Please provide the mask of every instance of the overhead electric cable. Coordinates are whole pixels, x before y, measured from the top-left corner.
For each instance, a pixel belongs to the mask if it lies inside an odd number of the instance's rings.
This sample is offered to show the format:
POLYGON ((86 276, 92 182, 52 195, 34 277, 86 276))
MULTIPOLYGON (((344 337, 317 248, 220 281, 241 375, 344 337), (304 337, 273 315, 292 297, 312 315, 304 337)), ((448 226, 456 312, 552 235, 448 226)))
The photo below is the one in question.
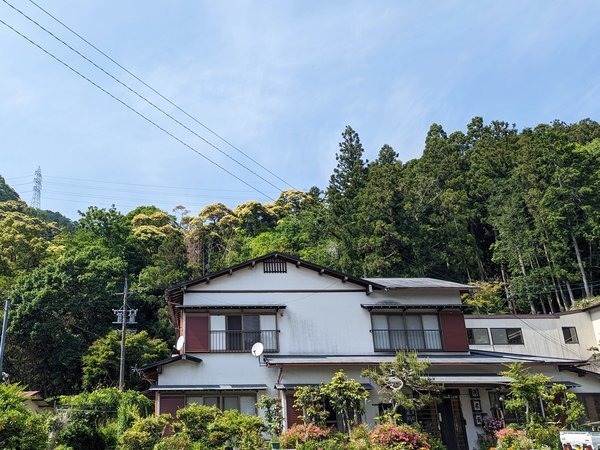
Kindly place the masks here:
MULTIPOLYGON (((239 193, 254 192, 247 190, 241 190, 217 188, 188 187, 180 186, 172 186, 158 185, 135 183, 131 183, 116 181, 111 181, 81 178, 46 175, 45 178, 64 180, 82 181, 87 182, 114 185, 136 186, 143 187, 149 187, 165 189, 187 190, 198 191, 206 191, 229 192, 241 192, 239 193)), ((49 184, 57 184, 59 183, 50 181, 49 184)), ((32 185, 32 182, 27 183, 32 185)))
POLYGON ((259 178, 279 191, 283 190, 241 162, 222 150, 217 146, 193 130, 134 89, 103 68, 99 65, 76 49, 32 18, 6 0, 1 0, 7 5, 31 22, 75 53, 98 69, 125 88, 179 125, 228 158, 246 170, 259 178))
POLYGON ((176 136, 172 133, 119 98, 114 95, 86 76, 25 35, 12 26, 0 18, 0 23, 8 28, 41 50, 49 56, 112 98, 166 134, 225 172, 236 179, 260 194, 269 199, 274 200, 274 199, 230 171, 218 163, 214 161, 202 153, 192 146, 176 136))
POLYGON ((291 188, 296 190, 296 188, 263 165, 251 156, 239 148, 183 109, 171 100, 140 78, 132 72, 85 38, 67 25, 55 16, 32 0, 28 0, 35 6, 66 29, 73 34, 110 61, 135 79, 149 89, 186 116, 191 119, 226 144, 240 153, 261 168, 291 188))

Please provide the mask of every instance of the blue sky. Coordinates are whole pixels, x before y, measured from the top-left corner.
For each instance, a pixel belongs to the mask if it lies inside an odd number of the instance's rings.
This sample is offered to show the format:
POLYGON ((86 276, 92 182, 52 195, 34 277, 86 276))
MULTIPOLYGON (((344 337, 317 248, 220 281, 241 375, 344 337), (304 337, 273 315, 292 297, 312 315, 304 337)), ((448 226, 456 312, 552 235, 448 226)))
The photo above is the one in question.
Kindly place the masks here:
MULTIPOLYGON (((373 159, 383 144, 392 145, 404 162, 420 156, 426 132, 432 123, 441 123, 447 131, 462 130, 474 115, 488 120, 507 120, 520 128, 557 119, 572 123, 583 118, 600 119, 600 2, 516 1, 492 2, 352 1, 101 1, 64 0, 60 2, 36 1, 170 99, 296 188, 325 187, 332 171, 341 131, 349 124, 359 132, 367 158, 373 159)), ((194 214, 207 204, 220 200, 231 207, 248 200, 269 200, 170 138, 0 24, 0 173, 30 202, 33 172, 40 165, 44 176, 41 206, 77 219, 77 211, 93 204, 104 207, 114 203, 124 212, 142 204, 154 204, 168 210, 181 203, 194 214)), ((275 198, 279 192, 155 110, 0 2, 0 18, 72 65, 81 72, 261 192, 275 198)), ((28 0, 8 0, 201 135, 282 189, 287 186, 192 122, 47 17, 28 0)))

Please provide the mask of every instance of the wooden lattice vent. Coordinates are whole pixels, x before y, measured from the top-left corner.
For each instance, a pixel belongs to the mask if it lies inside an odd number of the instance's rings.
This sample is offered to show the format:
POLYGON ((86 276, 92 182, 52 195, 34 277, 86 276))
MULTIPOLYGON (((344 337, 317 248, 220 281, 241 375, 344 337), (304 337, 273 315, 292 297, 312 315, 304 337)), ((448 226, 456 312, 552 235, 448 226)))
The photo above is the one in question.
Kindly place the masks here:
POLYGON ((266 260, 263 263, 264 273, 287 273, 287 261, 274 257, 266 260))

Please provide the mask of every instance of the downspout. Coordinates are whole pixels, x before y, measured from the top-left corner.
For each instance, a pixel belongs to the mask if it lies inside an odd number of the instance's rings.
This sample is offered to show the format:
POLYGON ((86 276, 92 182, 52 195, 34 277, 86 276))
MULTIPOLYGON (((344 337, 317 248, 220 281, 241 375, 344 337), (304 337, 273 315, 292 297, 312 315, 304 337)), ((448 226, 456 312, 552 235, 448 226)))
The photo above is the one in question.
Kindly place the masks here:
POLYGON ((281 384, 281 380, 284 366, 280 366, 276 380, 276 387, 277 393, 282 410, 282 416, 283 420, 282 427, 285 431, 288 427, 287 406, 287 401, 286 397, 283 393, 283 389, 277 389, 277 385, 281 384))

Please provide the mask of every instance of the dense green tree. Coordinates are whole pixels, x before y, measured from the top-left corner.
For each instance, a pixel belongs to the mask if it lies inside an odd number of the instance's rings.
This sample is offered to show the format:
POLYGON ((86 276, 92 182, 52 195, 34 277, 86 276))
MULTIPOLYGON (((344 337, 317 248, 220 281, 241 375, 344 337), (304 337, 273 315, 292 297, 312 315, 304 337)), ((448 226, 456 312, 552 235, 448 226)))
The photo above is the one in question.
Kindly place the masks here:
POLYGON ((64 255, 20 278, 12 288, 13 305, 7 347, 7 372, 17 380, 42 391, 44 395, 75 392, 81 387, 81 358, 90 344, 109 330, 113 319, 112 309, 118 307, 120 301, 114 294, 121 286, 127 263, 121 258, 113 256, 103 247, 91 245, 83 248, 67 250, 64 255))
POLYGON ((333 170, 326 193, 329 215, 330 231, 334 239, 331 250, 338 262, 334 265, 345 271, 354 273, 361 272, 362 266, 355 244, 357 237, 361 235, 359 216, 358 196, 366 184, 368 171, 363 158, 364 151, 358 134, 348 125, 342 134, 342 140, 339 144, 339 150, 336 155, 337 165, 333 170))
MULTIPOLYGON (((102 387, 114 387, 118 385, 119 376, 121 336, 119 331, 110 331, 105 337, 94 341, 83 357, 83 374, 82 387, 87 390, 96 389, 102 387)), ((166 343, 159 339, 151 338, 145 330, 137 333, 127 332, 125 343, 126 359, 125 388, 130 389, 144 389, 147 384, 134 369, 144 366, 167 357, 169 353, 169 349, 166 343)))

